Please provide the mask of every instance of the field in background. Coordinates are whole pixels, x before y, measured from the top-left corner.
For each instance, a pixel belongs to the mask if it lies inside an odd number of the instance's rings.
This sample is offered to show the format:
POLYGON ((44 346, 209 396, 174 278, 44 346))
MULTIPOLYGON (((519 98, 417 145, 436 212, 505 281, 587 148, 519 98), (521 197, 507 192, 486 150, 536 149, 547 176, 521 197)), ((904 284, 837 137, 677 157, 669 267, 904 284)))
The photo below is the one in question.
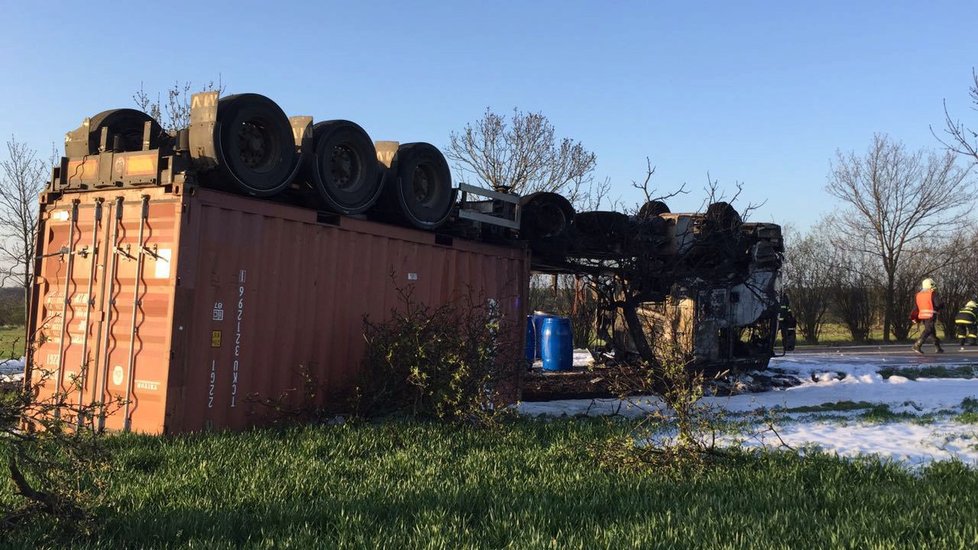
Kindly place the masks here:
POLYGON ((25 345, 25 327, 21 326, 4 326, 0 328, 0 360, 11 359, 18 359, 24 355, 25 345))
MULTIPOLYGON (((957 463, 940 463, 915 474, 875 461, 853 462, 817 454, 802 459, 789 453, 746 454, 705 473, 602 467, 595 458, 595 444, 629 438, 636 425, 620 419, 561 419, 546 421, 519 420, 496 430, 391 421, 380 424, 352 424, 163 438, 116 436, 109 441, 116 468, 95 506, 91 534, 42 519, 12 533, 6 540, 15 547, 59 547, 73 545, 108 547, 172 546, 205 548, 260 547, 453 548, 462 547, 572 548, 667 547, 968 547, 978 540, 978 474, 957 463)), ((0 486, 0 508, 12 500, 10 486, 0 486)))
MULTIPOLYGON (((852 344, 851 334, 842 323, 826 323, 822 327, 819 337, 818 345, 837 345, 852 344)), ((878 344, 882 343, 882 326, 871 328, 869 338, 872 344, 878 344)), ((919 327, 911 330, 910 335, 913 340, 920 334, 923 327, 919 327)), ((797 334, 799 346, 805 346, 806 344, 800 331, 797 334)), ((943 331, 938 323, 938 334, 942 341, 947 340, 943 331)), ((956 339, 953 343, 949 341, 949 344, 956 343, 956 339)))

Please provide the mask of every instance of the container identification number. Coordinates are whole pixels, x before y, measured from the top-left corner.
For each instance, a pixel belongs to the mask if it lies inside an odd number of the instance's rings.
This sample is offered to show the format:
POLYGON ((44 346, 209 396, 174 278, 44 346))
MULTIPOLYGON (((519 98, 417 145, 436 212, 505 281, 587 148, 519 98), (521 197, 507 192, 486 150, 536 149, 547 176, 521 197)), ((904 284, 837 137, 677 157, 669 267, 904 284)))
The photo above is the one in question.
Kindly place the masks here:
POLYGON ((236 405, 237 390, 240 365, 241 333, 241 323, 243 317, 245 294, 246 270, 240 270, 238 278, 238 298, 236 312, 236 323, 234 337, 234 350, 232 368, 231 393, 231 403, 230 405, 233 409, 236 405))
POLYGON ((216 360, 212 360, 209 380, 208 401, 208 408, 213 408, 215 390, 216 382, 216 360))

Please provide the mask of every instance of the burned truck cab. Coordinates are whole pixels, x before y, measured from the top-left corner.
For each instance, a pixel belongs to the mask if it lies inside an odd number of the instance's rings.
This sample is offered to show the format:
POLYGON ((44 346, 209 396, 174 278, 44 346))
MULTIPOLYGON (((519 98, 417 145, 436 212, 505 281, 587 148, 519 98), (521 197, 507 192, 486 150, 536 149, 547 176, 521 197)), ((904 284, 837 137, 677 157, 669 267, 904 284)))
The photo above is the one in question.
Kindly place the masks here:
POLYGON ((779 308, 780 272, 784 249, 780 226, 770 223, 746 223, 731 205, 717 201, 699 213, 671 213, 665 204, 653 200, 632 216, 611 212, 587 212, 574 214, 571 222, 562 232, 549 228, 546 239, 531 240, 534 269, 539 272, 571 274, 587 280, 600 305, 595 331, 604 342, 603 355, 625 363, 654 365, 680 357, 704 371, 765 368, 775 353, 779 308))

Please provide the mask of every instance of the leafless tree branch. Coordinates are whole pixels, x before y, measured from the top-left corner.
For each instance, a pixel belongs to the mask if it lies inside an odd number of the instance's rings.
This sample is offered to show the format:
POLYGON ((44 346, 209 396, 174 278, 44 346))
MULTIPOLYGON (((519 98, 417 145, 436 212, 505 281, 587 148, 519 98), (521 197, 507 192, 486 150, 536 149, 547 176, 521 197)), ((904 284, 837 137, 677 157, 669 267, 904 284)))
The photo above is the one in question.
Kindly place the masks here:
MULTIPOLYGON (((160 123, 166 131, 173 133, 190 125, 190 100, 193 87, 190 81, 182 82, 176 81, 171 88, 166 90, 166 102, 161 101, 161 94, 157 93, 155 100, 145 90, 141 81, 139 90, 133 94, 133 100, 138 108, 148 114, 160 123)), ((220 74, 216 82, 212 80, 198 91, 207 91, 218 90, 223 96, 225 89, 220 74)))
POLYGON ((833 196, 848 206, 848 210, 837 218, 843 238, 838 239, 837 244, 854 251, 872 254, 878 261, 884 275, 884 340, 889 340, 894 314, 897 275, 906 256, 910 251, 937 241, 960 230, 976 197, 975 188, 969 177, 969 170, 956 165, 954 152, 949 151, 943 154, 907 151, 904 145, 878 133, 866 153, 837 153, 826 189, 833 196))
POLYGON ((0 162, 0 266, 0 279, 5 283, 11 279, 24 289, 26 317, 30 292, 33 281, 33 268, 35 252, 35 236, 38 212, 38 196, 46 182, 46 177, 50 167, 38 158, 35 150, 11 137, 6 143, 7 159, 0 162))
POLYGON ((526 194, 539 191, 557 192, 566 196, 573 204, 584 204, 593 201, 592 194, 602 192, 602 187, 593 188, 593 173, 596 163, 596 156, 579 142, 566 138, 557 138, 552 123, 541 113, 528 113, 515 109, 508 118, 487 108, 481 120, 466 125, 462 132, 452 132, 446 154, 461 172, 472 174, 483 185, 498 191, 526 194))

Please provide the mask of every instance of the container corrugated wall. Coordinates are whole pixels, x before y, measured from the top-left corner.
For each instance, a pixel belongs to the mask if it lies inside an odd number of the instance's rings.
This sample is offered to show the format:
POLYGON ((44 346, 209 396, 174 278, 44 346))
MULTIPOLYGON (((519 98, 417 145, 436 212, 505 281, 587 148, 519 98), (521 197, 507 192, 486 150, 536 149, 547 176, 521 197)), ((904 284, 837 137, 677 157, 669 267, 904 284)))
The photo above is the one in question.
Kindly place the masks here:
MULTIPOLYGON (((435 306, 468 293, 499 302, 504 319, 519 332, 528 281, 528 258, 524 250, 443 237, 430 233, 343 217, 318 218, 315 211, 206 190, 185 197, 157 187, 149 190, 110 191, 66 196, 42 208, 42 230, 35 324, 49 337, 37 350, 34 361, 77 374, 87 362, 84 396, 99 395, 101 383, 108 398, 129 395, 131 428, 142 432, 181 432, 212 428, 241 428, 261 422, 274 411, 260 402, 286 396, 293 406, 302 396, 303 374, 310 374, 321 388, 315 400, 320 405, 352 388, 358 377, 364 351, 363 316, 384 320, 399 302, 397 288, 412 288, 415 298, 435 306), (71 344, 60 347, 61 311, 66 287, 69 300, 65 333, 71 336, 71 344), (102 244, 98 254, 77 254, 94 232, 102 244), (113 239, 117 196, 123 198, 119 234, 113 239), (141 242, 138 237, 144 195, 149 206, 141 242), (92 294, 87 293, 92 257, 97 261, 92 294), (101 223, 94 224, 96 197, 103 199, 101 223), (72 223, 72 197, 81 198, 76 221, 72 223), (87 314, 92 319, 86 326, 79 323, 87 314), (64 246, 75 254, 57 254, 64 246), (138 286, 135 274, 143 263, 138 286), (73 257, 71 277, 66 272, 73 257), (131 331, 134 310, 136 331, 131 331)), ((107 416, 107 428, 124 429, 126 412, 122 407, 107 416)))

